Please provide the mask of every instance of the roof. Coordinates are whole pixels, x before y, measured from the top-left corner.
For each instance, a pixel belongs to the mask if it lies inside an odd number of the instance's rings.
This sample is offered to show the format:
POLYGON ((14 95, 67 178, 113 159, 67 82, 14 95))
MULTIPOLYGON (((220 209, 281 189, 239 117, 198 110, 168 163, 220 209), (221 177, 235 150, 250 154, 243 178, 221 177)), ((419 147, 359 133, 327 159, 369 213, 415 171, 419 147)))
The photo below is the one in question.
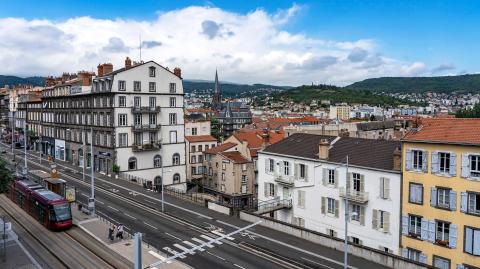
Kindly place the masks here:
POLYGON ((335 140, 337 141, 329 148, 329 156, 326 161, 337 163, 344 163, 347 155, 349 156, 349 164, 358 166, 384 170, 393 170, 393 152, 401 145, 399 141, 392 141, 356 138, 344 137, 327 136, 310 134, 296 133, 275 144, 269 146, 262 151, 266 153, 272 153, 299 157, 320 160, 318 155, 319 151, 319 143, 322 139, 326 139, 331 143, 335 140))
MULTIPOLYGON (((247 142, 249 148, 261 148, 264 143, 264 138, 261 136, 265 134, 265 130, 253 129, 240 129, 239 131, 234 133, 233 136, 237 138, 238 140, 243 142, 247 142)), ((273 145, 284 138, 284 131, 268 130, 268 143, 273 145)))
POLYGON ((199 142, 205 142, 216 141, 216 138, 210 135, 200 135, 196 136, 185 136, 185 140, 186 138, 190 143, 199 142))
POLYGON ((132 65, 131 67, 127 69, 124 67, 120 68, 109 73, 106 73, 101 76, 94 77, 95 79, 100 78, 106 77, 110 76, 115 75, 124 71, 133 69, 140 66, 151 63, 153 63, 159 66, 165 70, 175 75, 172 71, 159 64, 152 60, 150 61, 137 63, 136 65, 132 65))
POLYGON ((223 152, 220 154, 231 160, 235 163, 247 163, 250 161, 244 157, 243 156, 240 152, 236 151, 232 151, 230 152, 223 152))
POLYGON ((436 119, 421 119, 418 128, 413 128, 404 136, 403 141, 415 142, 438 143, 457 144, 476 145, 480 145, 480 119, 476 118, 438 118, 436 119))
POLYGON ((209 149, 204 152, 210 154, 215 154, 221 152, 222 152, 233 147, 237 145, 238 144, 228 142, 209 149))

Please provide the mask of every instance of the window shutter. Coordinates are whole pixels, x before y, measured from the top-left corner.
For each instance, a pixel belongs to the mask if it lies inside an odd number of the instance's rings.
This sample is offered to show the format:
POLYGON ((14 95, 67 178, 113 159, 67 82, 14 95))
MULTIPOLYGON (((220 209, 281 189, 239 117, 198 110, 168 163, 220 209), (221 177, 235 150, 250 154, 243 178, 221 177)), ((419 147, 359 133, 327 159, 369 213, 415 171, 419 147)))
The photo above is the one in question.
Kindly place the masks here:
POLYGON ((390 213, 388 212, 384 212, 384 216, 383 231, 387 233, 389 232, 390 224, 390 213))
POLYGON ((268 192, 269 183, 266 183, 265 181, 264 186, 264 196, 267 197, 269 196, 269 190, 268 192))
POLYGON ((409 201, 417 201, 416 198, 416 194, 417 196, 416 191, 417 193, 416 189, 418 188, 415 187, 416 185, 409 184, 409 201))
POLYGON ((461 177, 466 178, 468 178, 470 175, 470 168, 469 155, 467 154, 462 154, 461 172, 461 177))
POLYGON ((322 182, 324 186, 326 186, 328 182, 327 178, 328 174, 328 172, 327 168, 323 168, 322 171, 322 182))
POLYGON ((435 152, 432 152, 432 156, 431 160, 432 158, 431 169, 432 173, 437 173, 439 170, 439 164, 438 157, 439 155, 437 151, 433 151, 435 152))
POLYGON ((427 264, 427 255, 422 253, 421 253, 419 257, 419 262, 425 264, 427 264))
POLYGON ((338 187, 339 179, 339 173, 337 169, 335 169, 334 172, 334 184, 336 188, 338 187))
POLYGON ((433 187, 431 188, 430 203, 432 207, 436 207, 437 205, 437 191, 436 187, 433 187))
POLYGON ((384 198, 384 190, 385 190, 384 186, 384 182, 385 178, 384 177, 380 177, 380 198, 384 198))
POLYGON ((304 179, 308 181, 308 165, 305 164, 304 177, 304 179))
POLYGON ((422 162, 422 170, 423 172, 427 172, 428 168, 427 161, 428 163, 428 159, 427 157, 428 153, 427 151, 423 151, 422 162))
POLYGON ((274 192, 273 196, 276 197, 277 195, 278 186, 275 184, 274 187, 274 192))
POLYGON ((298 226, 299 222, 297 217, 293 217, 293 222, 292 220, 293 224, 294 225, 298 226))
POLYGON ((406 248, 402 248, 402 256, 403 258, 407 258, 408 260, 408 249, 406 248))
POLYGON ((453 224, 450 224, 449 237, 449 247, 452 248, 456 248, 457 244, 457 225, 453 224))
POLYGON ((378 210, 373 209, 372 214, 372 229, 377 229, 378 225, 378 210))
POLYGON ((417 197, 416 201, 418 201, 422 203, 423 203, 423 185, 419 186, 416 189, 416 199, 417 197))
POLYGON ((382 198, 389 199, 390 197, 390 179, 388 178, 384 178, 384 197, 382 198))
POLYGON ((265 173, 269 174, 270 173, 269 168, 269 164, 270 164, 269 160, 271 159, 267 158, 265 160, 265 173))
POLYGON ((474 255, 479 256, 480 254, 480 230, 473 230, 473 253, 474 255))
POLYGON ((365 209, 362 205, 360 208, 360 223, 361 225, 365 225, 365 209))
POLYGON ((455 176, 456 174, 456 154, 454 153, 450 153, 450 172, 449 170, 450 175, 455 176))
POLYGON ((449 197, 450 201, 449 205, 450 203, 450 210, 455 211, 456 209, 456 191, 450 190, 449 197))
POLYGON ((365 176, 362 174, 360 177, 360 191, 363 192, 364 192, 364 188, 365 176))
POLYGON ((406 153, 406 170, 412 170, 412 163, 413 155, 412 150, 407 150, 406 153))
POLYGON ((421 222, 421 239, 423 240, 427 240, 429 239, 428 226, 428 222, 429 224, 428 220, 424 219, 422 219, 421 222))
POLYGON ((348 173, 347 176, 347 180, 346 184, 347 184, 346 188, 347 194, 350 190, 350 188, 352 177, 352 173, 348 173))
POLYGON ((297 179, 299 178, 299 165, 300 164, 296 163, 294 165, 294 178, 297 179))
POLYGON ((326 214, 326 208, 325 210, 326 206, 326 197, 321 197, 321 212, 322 214, 326 214))
POLYGON ((429 241, 433 243, 434 241, 435 243, 435 221, 433 220, 429 220, 428 225, 428 233, 429 241))
POLYGON ((277 173, 281 176, 284 175, 284 165, 283 161, 280 161, 279 164, 279 173, 277 173))
POLYGON ((460 201, 461 202, 460 205, 460 211, 463 212, 467 212, 468 210, 468 193, 464 192, 461 192, 460 201))
POLYGON ((339 201, 337 200, 335 200, 335 217, 337 217, 338 219, 339 215, 339 201))
POLYGON ((408 229, 409 219, 408 215, 402 215, 402 234, 404 235, 408 235, 408 229))

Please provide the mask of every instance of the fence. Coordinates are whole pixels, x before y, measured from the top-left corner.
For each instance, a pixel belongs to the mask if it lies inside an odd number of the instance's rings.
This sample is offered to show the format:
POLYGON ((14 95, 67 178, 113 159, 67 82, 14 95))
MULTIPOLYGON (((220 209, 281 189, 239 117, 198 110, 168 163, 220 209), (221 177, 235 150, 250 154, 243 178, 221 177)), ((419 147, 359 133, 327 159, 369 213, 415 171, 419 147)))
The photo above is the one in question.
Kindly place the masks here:
POLYGON ((202 205, 205 205, 205 200, 216 200, 216 199, 212 197, 213 196, 203 193, 190 193, 176 188, 168 187, 164 187, 164 192, 165 194, 179 198, 202 205))

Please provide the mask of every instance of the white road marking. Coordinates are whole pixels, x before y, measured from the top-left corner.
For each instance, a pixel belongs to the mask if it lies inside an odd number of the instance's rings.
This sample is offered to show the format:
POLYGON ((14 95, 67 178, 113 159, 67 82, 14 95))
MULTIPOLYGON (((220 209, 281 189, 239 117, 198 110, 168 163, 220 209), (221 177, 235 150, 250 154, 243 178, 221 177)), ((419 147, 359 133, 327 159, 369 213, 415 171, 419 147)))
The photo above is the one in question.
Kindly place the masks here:
POLYGON ((82 193, 80 194, 83 196, 89 198, 91 196, 86 195, 88 194, 82 193))
POLYGON ((133 219, 137 219, 136 218, 126 213, 123 214, 133 219))
POLYGON ((224 261, 225 261, 225 258, 219 256, 207 251, 207 253, 215 257, 224 261))
POLYGON ((205 244, 207 247, 212 248, 214 247, 212 244, 205 242, 197 238, 192 238, 192 241, 194 241, 200 244, 205 244))
MULTIPOLYGON (((222 233, 217 231, 211 231, 211 233, 213 233, 219 236, 224 236, 226 235, 222 233)), ((225 238, 232 241, 236 239, 235 238, 228 236, 226 237, 225 238)))
MULTIPOLYGON (((166 257, 164 257, 161 255, 151 250, 148 253, 155 257, 163 262, 166 260, 166 257)), ((167 261, 166 263, 169 264, 167 263, 171 263, 171 261, 167 261)), ((151 269, 153 269, 152 267, 151 269)))
MULTIPOLYGON (((198 246, 188 241, 183 241, 184 244, 188 245, 193 248, 197 247, 198 246)), ((204 249, 200 247, 198 248, 197 249, 201 252, 205 251, 204 250, 204 249)))
POLYGON ((164 233, 169 236, 178 240, 182 241, 182 239, 171 234, 167 232, 164 233))
MULTIPOLYGON (((208 236, 204 235, 200 235, 200 237, 201 237, 209 241, 215 240, 214 239, 208 236)), ((219 241, 217 241, 213 242, 219 245, 223 244, 223 243, 219 241)))
POLYGON ((319 263, 315 261, 313 261, 309 259, 302 257, 300 258, 302 259, 312 263, 316 264, 329 269, 335 269, 335 268, 319 263))
POLYGON ((246 268, 241 266, 237 264, 234 264, 234 266, 235 266, 242 269, 246 269, 246 268))
POLYGON ((119 210, 113 207, 109 206, 107 207, 113 210, 118 212, 119 210))
POLYGON ((173 246, 185 252, 189 252, 191 254, 195 254, 195 252, 190 250, 190 249, 187 248, 179 244, 173 244, 173 246))
MULTIPOLYGON (((169 247, 164 247, 163 250, 164 250, 175 256, 176 255, 180 253, 178 252, 177 251, 172 249, 169 247)), ((183 255, 178 256, 182 259, 187 258, 185 257, 187 256, 183 255)))
POLYGON ((156 202, 145 199, 142 200, 144 201, 152 204, 156 204, 156 202))
POLYGON ((95 202, 100 204, 104 204, 105 203, 99 200, 96 200, 95 202))
POLYGON ((144 224, 151 227, 152 228, 157 229, 155 230, 159 229, 154 226, 146 222, 143 222, 144 224))

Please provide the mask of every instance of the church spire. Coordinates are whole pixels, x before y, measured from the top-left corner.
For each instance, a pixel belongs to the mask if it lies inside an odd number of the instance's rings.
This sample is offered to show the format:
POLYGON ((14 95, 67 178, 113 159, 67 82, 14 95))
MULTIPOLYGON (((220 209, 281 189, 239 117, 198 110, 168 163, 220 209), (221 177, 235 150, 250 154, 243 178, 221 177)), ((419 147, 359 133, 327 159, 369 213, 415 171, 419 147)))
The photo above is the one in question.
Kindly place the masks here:
POLYGON ((215 83, 214 90, 215 90, 214 92, 216 93, 220 93, 220 87, 218 79, 218 73, 216 68, 215 79, 215 83))
POLYGON ((216 69, 215 76, 215 81, 213 97, 212 104, 214 109, 216 110, 220 110, 222 105, 221 104, 221 92, 220 85, 218 79, 218 73, 216 69))

